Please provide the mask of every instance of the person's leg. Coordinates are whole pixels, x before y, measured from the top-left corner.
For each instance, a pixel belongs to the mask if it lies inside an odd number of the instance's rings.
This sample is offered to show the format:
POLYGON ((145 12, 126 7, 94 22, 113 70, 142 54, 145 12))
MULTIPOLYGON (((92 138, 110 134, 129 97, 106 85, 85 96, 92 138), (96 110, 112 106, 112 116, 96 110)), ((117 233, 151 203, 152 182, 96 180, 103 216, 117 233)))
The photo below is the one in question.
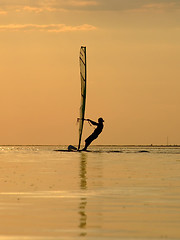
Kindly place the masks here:
POLYGON ((81 150, 85 151, 89 145, 90 145, 93 140, 97 138, 98 137, 92 134, 85 140, 85 147, 81 150))
POLYGON ((89 145, 90 145, 93 140, 94 139, 87 141, 85 141, 85 147, 81 150, 86 150, 89 145))

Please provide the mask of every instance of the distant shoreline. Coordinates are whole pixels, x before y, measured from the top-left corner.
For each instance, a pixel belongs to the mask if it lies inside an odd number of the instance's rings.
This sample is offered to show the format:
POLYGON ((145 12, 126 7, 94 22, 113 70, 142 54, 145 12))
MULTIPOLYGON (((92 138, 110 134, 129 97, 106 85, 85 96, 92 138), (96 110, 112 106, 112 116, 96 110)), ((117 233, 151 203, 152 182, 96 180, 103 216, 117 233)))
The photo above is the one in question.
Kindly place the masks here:
MULTIPOLYGON (((104 147, 102 146, 111 147, 152 147, 150 148, 155 147, 178 147, 179 149, 180 145, 176 144, 170 144, 166 145, 160 144, 136 144, 138 145, 134 144, 119 144, 121 145, 117 144, 104 144, 102 145, 93 145, 90 147, 104 147)), ((69 146, 66 144, 3 144, 1 145, 0 146, 0 147, 4 147, 7 146, 5 147, 12 146, 10 147, 15 146, 15 147, 22 146, 69 146)))

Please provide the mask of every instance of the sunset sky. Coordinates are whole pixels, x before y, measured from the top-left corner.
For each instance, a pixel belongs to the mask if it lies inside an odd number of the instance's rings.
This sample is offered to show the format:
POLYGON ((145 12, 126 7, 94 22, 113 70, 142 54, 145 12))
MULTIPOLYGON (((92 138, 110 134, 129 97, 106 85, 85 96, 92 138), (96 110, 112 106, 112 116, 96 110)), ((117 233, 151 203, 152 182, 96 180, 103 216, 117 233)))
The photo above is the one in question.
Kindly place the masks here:
MULTIPOLYGON (((79 115, 80 94, 79 51, 81 45, 87 45, 88 75, 86 117, 95 120, 99 117, 103 117, 105 121, 105 127, 103 132, 93 144, 167 144, 167 137, 170 144, 180 144, 180 47, 180 0, 175 0, 26 0, 0 0, 0 76, 1 80, 0 99, 1 116, 0 121, 1 132, 0 137, 0 144, 78 144, 78 126, 75 121, 79 115)), ((83 140, 94 130, 85 122, 83 140)))

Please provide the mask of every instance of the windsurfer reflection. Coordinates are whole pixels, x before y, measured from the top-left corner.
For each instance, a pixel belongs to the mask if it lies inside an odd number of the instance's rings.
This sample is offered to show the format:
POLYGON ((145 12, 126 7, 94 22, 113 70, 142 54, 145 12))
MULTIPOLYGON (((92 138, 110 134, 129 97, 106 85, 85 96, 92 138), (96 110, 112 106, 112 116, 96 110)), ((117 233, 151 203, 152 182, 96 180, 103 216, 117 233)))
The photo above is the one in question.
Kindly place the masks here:
POLYGON ((95 140, 99 135, 102 131, 104 126, 103 122, 104 122, 103 118, 100 117, 98 120, 98 122, 93 121, 89 119, 84 119, 84 120, 89 122, 91 124, 95 126, 97 126, 94 131, 85 141, 85 146, 82 150, 82 151, 86 151, 88 146, 92 143, 91 142, 95 140))

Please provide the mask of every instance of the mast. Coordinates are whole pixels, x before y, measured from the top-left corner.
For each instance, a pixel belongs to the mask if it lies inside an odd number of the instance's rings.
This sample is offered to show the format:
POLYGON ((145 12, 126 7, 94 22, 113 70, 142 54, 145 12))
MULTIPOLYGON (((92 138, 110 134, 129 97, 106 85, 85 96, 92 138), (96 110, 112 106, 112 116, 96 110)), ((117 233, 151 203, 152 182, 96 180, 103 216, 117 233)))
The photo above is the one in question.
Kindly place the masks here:
POLYGON ((82 134, 84 122, 85 111, 86 99, 86 90, 87 72, 86 54, 86 48, 85 46, 81 46, 80 51, 79 61, 80 65, 80 71, 81 89, 81 94, 80 111, 79 129, 79 137, 78 150, 80 149, 82 134))

